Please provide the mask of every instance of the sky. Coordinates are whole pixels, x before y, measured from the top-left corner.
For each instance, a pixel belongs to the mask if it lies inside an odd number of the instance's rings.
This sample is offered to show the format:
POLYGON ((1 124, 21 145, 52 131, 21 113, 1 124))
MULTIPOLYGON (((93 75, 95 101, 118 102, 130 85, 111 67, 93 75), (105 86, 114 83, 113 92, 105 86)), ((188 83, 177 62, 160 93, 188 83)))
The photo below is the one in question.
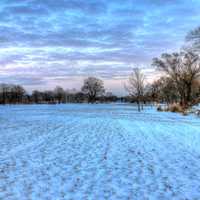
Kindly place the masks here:
POLYGON ((193 29, 200 25, 200 0, 0 0, 0 82, 17 84, 21 84, 29 91, 36 89, 44 90, 47 89, 52 89, 59 85, 66 89, 75 88, 78 90, 82 85, 85 78, 89 76, 95 76, 103 80, 107 90, 119 95, 124 94, 124 85, 133 67, 140 67, 144 72, 148 81, 152 81, 156 77, 157 73, 151 65, 152 57, 159 57, 161 53, 178 51, 183 44, 186 34, 193 29))

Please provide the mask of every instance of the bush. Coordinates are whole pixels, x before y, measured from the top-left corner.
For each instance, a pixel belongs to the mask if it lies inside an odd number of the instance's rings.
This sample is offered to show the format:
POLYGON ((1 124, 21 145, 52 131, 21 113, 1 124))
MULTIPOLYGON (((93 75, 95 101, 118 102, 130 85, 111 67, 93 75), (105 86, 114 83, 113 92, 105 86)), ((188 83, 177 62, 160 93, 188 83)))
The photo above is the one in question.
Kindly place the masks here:
POLYGON ((184 113, 184 109, 179 105, 181 104, 175 104, 177 103, 170 105, 169 107, 169 111, 173 112, 184 113))
POLYGON ((182 115, 183 113, 183 116, 187 116, 189 113, 187 111, 183 111, 182 115))

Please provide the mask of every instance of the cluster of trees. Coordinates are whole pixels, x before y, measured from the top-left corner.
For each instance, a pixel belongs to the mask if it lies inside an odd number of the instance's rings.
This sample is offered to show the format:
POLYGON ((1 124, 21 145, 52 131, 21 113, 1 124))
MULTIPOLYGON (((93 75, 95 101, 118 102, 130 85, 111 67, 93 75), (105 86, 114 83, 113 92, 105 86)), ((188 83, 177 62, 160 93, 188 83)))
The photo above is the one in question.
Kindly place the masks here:
POLYGON ((61 87, 57 86, 54 90, 42 91, 35 90, 30 94, 27 93, 23 87, 19 85, 5 84, 0 84, 0 104, 18 104, 23 103, 27 104, 32 103, 40 104, 45 103, 53 104, 58 103, 79 103, 86 102, 93 103, 97 101, 100 102, 114 102, 120 99, 114 95, 110 92, 105 92, 103 81, 97 78, 93 77, 90 77, 86 79, 85 78, 83 86, 80 91, 74 91, 76 90, 68 91, 70 90, 65 90, 61 87))
POLYGON ((0 84, 0 104, 5 104, 10 103, 8 104, 16 103, 20 103, 26 101, 27 97, 28 98, 25 90, 22 86, 18 85, 4 84, 0 84))
POLYGON ((169 54, 164 54, 159 58, 155 58, 153 61, 153 65, 164 74, 158 81, 154 83, 154 86, 160 84, 158 95, 160 95, 167 103, 171 103, 175 102, 180 104, 183 108, 187 108, 198 102, 198 98, 200 97, 200 59, 199 55, 190 51, 185 52, 169 54))
POLYGON ((161 76, 158 80, 156 80, 151 84, 145 85, 145 79, 144 75, 141 70, 137 68, 133 69, 133 73, 130 75, 128 83, 126 88, 133 101, 137 102, 139 112, 142 108, 142 104, 148 101, 151 102, 161 102, 166 103, 169 105, 175 103, 180 105, 184 110, 195 104, 200 103, 200 27, 189 33, 186 38, 187 43, 181 52, 168 54, 167 53, 163 54, 158 58, 153 58, 152 66, 154 67, 160 72, 161 76))

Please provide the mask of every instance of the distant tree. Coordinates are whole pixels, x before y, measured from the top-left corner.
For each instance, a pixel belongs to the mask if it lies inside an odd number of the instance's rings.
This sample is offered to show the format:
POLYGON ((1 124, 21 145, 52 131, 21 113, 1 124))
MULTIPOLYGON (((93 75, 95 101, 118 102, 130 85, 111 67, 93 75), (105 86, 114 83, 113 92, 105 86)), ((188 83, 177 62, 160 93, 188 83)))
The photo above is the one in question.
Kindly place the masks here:
POLYGON ((104 99, 106 99, 103 101, 110 102, 116 102, 118 99, 117 95, 116 97, 112 92, 107 92, 105 95, 104 99))
POLYGON ((15 102, 18 103, 22 103, 23 101, 23 99, 26 93, 25 89, 21 86, 19 85, 15 85, 17 86, 13 86, 11 89, 12 96, 13 94, 15 97, 11 99, 15 99, 15 102))
POLYGON ((77 92, 73 95, 74 97, 74 103, 81 103, 85 101, 86 97, 84 93, 82 92, 77 92))
POLYGON ((65 103, 66 101, 66 94, 63 88, 59 86, 57 86, 54 90, 54 94, 56 99, 58 102, 59 103, 65 103))
POLYGON ((38 91, 39 90, 34 90, 32 93, 31 98, 32 96, 32 101, 37 104, 40 103, 42 103, 43 99, 43 95, 42 92, 38 91))
POLYGON ((4 91, 4 89, 3 84, 0 84, 0 104, 5 104, 4 91))
POLYGON ((0 86, 0 100, 1 104, 6 104, 8 100, 8 94, 9 88, 7 84, 3 84, 3 82, 0 86))
POLYGON ((97 78, 94 77, 90 77, 84 80, 84 84, 82 88, 82 92, 87 95, 88 99, 89 104, 90 103, 94 103, 97 97, 101 95, 103 95, 103 94, 105 91, 103 83, 103 81, 97 78))
POLYGON ((14 104, 19 103, 23 103, 24 98, 26 94, 26 92, 24 88, 22 86, 18 85, 5 84, 1 84, 0 87, 0 103, 3 104, 8 104, 10 103, 14 104))
POLYGON ((44 91, 43 94, 44 102, 48 102, 48 103, 52 104, 56 103, 55 99, 54 92, 50 90, 46 91, 44 91))
POLYGON ((136 99, 138 107, 138 111, 142 111, 140 110, 144 107, 141 104, 141 103, 143 100, 145 84, 145 79, 144 75, 139 68, 134 68, 132 73, 129 78, 128 83, 125 87, 129 93, 129 94, 132 98, 136 99))

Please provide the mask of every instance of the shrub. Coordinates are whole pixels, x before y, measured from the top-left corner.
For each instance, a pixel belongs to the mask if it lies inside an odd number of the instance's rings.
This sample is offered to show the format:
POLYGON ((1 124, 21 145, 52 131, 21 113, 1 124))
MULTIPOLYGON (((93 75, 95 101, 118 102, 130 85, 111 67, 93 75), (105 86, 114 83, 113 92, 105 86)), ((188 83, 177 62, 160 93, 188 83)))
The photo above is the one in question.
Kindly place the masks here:
POLYGON ((187 111, 183 111, 182 115, 183 113, 183 116, 187 116, 188 114, 188 112, 187 111))
POLYGON ((182 113, 184 112, 184 110, 180 105, 180 104, 175 103, 169 106, 169 111, 173 112, 177 112, 182 113))

